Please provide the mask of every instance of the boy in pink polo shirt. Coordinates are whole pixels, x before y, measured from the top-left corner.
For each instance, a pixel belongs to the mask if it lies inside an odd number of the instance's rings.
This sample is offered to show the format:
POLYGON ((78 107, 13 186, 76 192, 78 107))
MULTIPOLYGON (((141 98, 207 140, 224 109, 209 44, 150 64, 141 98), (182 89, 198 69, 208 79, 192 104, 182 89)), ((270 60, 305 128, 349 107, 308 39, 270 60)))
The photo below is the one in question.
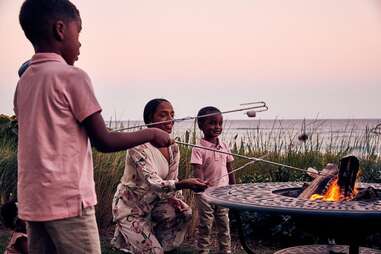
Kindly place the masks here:
POLYGON ((78 10, 69 0, 25 0, 21 8, 19 18, 22 29, 36 51, 26 70, 21 76, 17 86, 14 98, 14 109, 19 123, 18 154, 18 191, 19 217, 27 222, 29 253, 71 253, 100 253, 100 245, 94 207, 97 202, 93 177, 93 166, 90 141, 99 151, 108 152, 124 150, 148 142, 157 147, 169 146, 171 142, 169 135, 164 131, 154 128, 149 128, 135 133, 119 133, 109 132, 101 115, 101 108, 94 94, 90 79, 84 71, 73 66, 78 57, 81 44, 78 39, 81 28, 81 18, 78 10))
MULTIPOLYGON (((221 207, 209 204, 200 194, 196 194, 196 203, 198 207, 199 216, 198 237, 198 249, 200 254, 204 254, 209 253, 210 245, 210 237, 214 219, 218 231, 219 247, 221 253, 231 253, 231 246, 230 231, 228 213, 228 209, 221 207)), ((235 183, 235 178, 233 174, 226 175, 232 170, 232 162, 234 159, 232 156, 199 148, 192 148, 191 162, 193 169, 194 177, 198 178, 207 182, 209 186, 224 186, 235 183)), ((204 137, 200 141, 200 145, 206 147, 227 152, 231 152, 228 146, 218 138, 222 131, 223 119, 221 111, 214 107, 204 107, 198 113, 198 117, 211 114, 210 116, 198 118, 198 125, 202 132, 204 137)))

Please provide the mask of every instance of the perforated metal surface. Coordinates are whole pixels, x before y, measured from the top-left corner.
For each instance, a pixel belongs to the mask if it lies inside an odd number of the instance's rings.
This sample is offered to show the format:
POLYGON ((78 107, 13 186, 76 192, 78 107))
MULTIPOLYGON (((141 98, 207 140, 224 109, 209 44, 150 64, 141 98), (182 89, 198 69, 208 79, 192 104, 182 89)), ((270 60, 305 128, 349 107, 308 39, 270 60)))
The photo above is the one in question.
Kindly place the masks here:
MULTIPOLYGON (((349 201, 333 202, 317 200, 313 201, 290 196, 281 195, 280 193, 296 193, 301 190, 303 183, 297 182, 275 183, 260 183, 240 184, 221 187, 215 187, 209 188, 202 194, 210 203, 236 209, 243 210, 262 211, 301 215, 323 215, 346 217, 366 217, 370 219, 374 217, 381 218, 381 200, 365 201, 349 201)), ((378 191, 381 191, 381 184, 371 184, 363 183, 358 187, 363 188, 372 187, 378 191)))
MULTIPOLYGON (((349 248, 348 246, 340 245, 306 245, 304 246, 298 246, 292 247, 275 252, 274 254, 326 254, 339 253, 343 253, 348 254, 349 252, 349 248)), ((373 249, 361 247, 359 249, 359 253, 362 254, 381 254, 380 250, 373 249)))
MULTIPOLYGON (((210 203, 238 210, 253 211, 294 215, 298 223, 310 231, 319 235, 323 235, 330 238, 339 236, 347 240, 346 244, 353 244, 351 253, 372 254, 381 254, 381 252, 377 250, 362 248, 358 251, 356 243, 365 235, 371 232, 379 231, 381 227, 381 199, 361 201, 349 201, 331 202, 327 201, 302 199, 297 197, 302 190, 303 183, 297 182, 287 182, 285 183, 257 183, 234 185, 210 188, 203 193, 204 196, 210 203)), ((331 250, 327 249, 327 245, 307 245, 284 249, 275 253, 278 254, 300 254, 349 253, 349 248, 346 246, 331 246, 331 250)), ((370 187, 374 188, 378 194, 381 194, 381 184, 373 184, 363 183, 358 186, 362 189, 370 187)), ((250 249, 248 253, 254 253, 250 249)), ((241 242, 246 242, 242 238, 241 242)))

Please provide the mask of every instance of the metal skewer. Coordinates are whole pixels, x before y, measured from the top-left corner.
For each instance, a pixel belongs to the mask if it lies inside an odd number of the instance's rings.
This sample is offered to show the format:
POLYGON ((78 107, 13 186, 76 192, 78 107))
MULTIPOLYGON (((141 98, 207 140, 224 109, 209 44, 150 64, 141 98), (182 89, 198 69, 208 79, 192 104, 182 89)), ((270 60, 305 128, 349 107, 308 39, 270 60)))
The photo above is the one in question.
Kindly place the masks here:
MULTIPOLYGON (((233 170, 226 174, 216 179, 214 179, 211 181, 209 182, 214 182, 218 181, 223 178, 231 174, 244 168, 257 162, 258 161, 250 161, 248 162, 242 166, 233 170)), ((262 156, 261 155, 260 159, 266 158, 265 157, 269 154, 266 154, 262 156)))
MULTIPOLYGON (((256 162, 262 162, 281 167, 292 169, 308 173, 310 172, 306 169, 299 168, 292 166, 275 162, 267 160, 261 158, 253 157, 227 152, 211 148, 189 143, 182 142, 175 138, 175 142, 178 144, 184 145, 192 147, 198 148, 215 152, 230 155, 241 158, 256 162)), ((315 175, 330 176, 329 174, 322 174, 319 170, 317 174, 315 175)))
POLYGON ((252 105, 252 106, 236 109, 220 112, 216 113, 212 113, 199 116, 190 116, 182 118, 175 119, 158 122, 127 127, 123 128, 115 129, 112 131, 121 131, 125 130, 138 128, 147 127, 154 125, 173 122, 178 122, 197 119, 211 116, 215 115, 232 113, 234 112, 247 111, 246 114, 249 117, 255 117, 257 111, 258 112, 263 112, 268 110, 268 105, 267 107, 266 103, 261 101, 262 102, 255 102, 240 104, 241 106, 244 105, 252 105))
POLYGON ((376 135, 381 135, 381 123, 378 124, 373 128, 370 130, 370 132, 376 135))

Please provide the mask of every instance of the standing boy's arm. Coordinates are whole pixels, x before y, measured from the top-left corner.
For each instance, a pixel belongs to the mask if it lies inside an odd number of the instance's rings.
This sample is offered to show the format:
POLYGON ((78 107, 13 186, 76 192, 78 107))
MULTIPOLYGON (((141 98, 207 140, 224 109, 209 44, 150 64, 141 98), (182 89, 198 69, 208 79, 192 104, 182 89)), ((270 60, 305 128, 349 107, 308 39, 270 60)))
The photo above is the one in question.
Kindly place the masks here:
MULTIPOLYGON (((235 176, 234 173, 233 173, 229 174, 229 184, 236 184, 235 176)), ((232 170, 233 172, 232 162, 227 162, 227 165, 226 163, 228 173, 230 173, 232 170)))
POLYGON ((140 131, 134 132, 125 133, 119 132, 111 132, 107 129, 103 118, 100 113, 101 112, 96 112, 85 119, 82 123, 85 128, 88 135, 93 146, 98 150, 102 152, 114 152, 124 150, 148 142, 157 147, 164 147, 169 146, 172 142, 168 133, 162 130, 155 128, 148 128, 140 131))

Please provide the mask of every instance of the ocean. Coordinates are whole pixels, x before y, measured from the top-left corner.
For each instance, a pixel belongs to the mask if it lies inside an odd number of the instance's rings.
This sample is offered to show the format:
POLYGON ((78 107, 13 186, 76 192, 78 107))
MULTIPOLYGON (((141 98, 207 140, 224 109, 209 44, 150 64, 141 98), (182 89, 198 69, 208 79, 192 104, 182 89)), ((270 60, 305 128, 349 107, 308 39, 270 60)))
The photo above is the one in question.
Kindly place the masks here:
MULTIPOLYGON (((231 145, 235 143, 239 145, 244 144, 248 146, 252 145, 255 148, 264 148, 264 144, 269 149, 282 145, 282 149, 286 149, 291 145, 297 146, 314 145, 319 144, 319 148, 323 151, 339 151, 344 149, 351 153, 372 154, 380 156, 381 152, 381 135, 374 134, 371 130, 381 123, 381 119, 297 119, 287 120, 283 119, 263 120, 254 119, 256 120, 224 120, 224 130, 221 136, 223 140, 231 145), (306 134, 307 140, 304 142, 299 139, 302 134, 306 134)), ((176 122, 174 127, 173 136, 183 138, 185 137, 186 132, 193 133, 194 129, 198 138, 202 135, 197 127, 195 128, 194 121, 188 120, 186 121, 176 122)), ((117 122, 107 122, 108 127, 113 128, 121 128, 134 126, 144 124, 140 121, 117 121, 117 122)))

